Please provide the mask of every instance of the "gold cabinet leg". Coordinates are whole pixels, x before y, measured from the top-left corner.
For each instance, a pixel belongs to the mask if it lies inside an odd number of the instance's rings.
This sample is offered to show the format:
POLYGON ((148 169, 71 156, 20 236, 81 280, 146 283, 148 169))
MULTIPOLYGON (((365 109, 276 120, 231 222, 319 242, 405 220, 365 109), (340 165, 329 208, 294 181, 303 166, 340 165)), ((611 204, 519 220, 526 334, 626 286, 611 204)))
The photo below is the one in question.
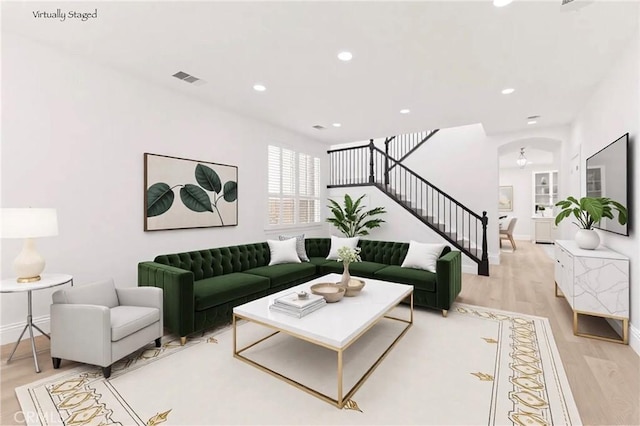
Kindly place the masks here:
POLYGON ((574 318, 573 323, 573 333, 577 336, 591 338, 611 342, 625 344, 629 344, 628 339, 629 339, 628 332, 629 325, 628 324, 628 318, 612 317, 599 315, 587 312, 577 311, 574 310, 573 313, 574 318), (622 322, 622 337, 619 339, 611 338, 599 335, 592 334, 578 331, 578 321, 579 315, 589 315, 607 319, 611 319, 618 320, 622 322))
POLYGON ((448 313, 448 310, 444 309, 442 311, 442 315, 443 317, 447 317, 448 313))
POLYGON ((559 294, 558 289, 559 291, 559 285, 558 287, 557 282, 555 282, 555 297, 564 297, 564 294, 559 294))
POLYGON ((180 342, 183 347, 186 343, 187 338, 186 336, 182 336, 181 338, 180 336, 180 342))

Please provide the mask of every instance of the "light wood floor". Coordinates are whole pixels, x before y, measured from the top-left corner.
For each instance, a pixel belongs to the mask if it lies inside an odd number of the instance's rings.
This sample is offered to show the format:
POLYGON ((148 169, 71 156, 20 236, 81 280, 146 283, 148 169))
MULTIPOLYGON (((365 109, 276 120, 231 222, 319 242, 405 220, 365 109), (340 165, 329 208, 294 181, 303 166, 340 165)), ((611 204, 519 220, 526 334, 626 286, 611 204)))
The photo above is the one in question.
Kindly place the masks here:
MULTIPOLYGON (((584 425, 640 425, 640 359, 629 346, 573 336, 572 331, 572 313, 564 299, 554 297, 553 264, 541 246, 517 240, 517 250, 511 253, 508 243, 504 244, 501 266, 491 266, 491 278, 465 274, 463 278, 463 290, 459 298, 459 302, 536 315, 549 318, 557 345, 584 425)), ((61 370, 53 370, 49 354, 49 341, 43 337, 39 337, 37 344, 41 373, 35 374, 29 343, 24 341, 10 364, 5 363, 13 344, 1 346, 0 353, 2 360, 0 371, 1 384, 0 393, 0 425, 24 424, 13 388, 54 374, 77 365, 63 360, 61 370)), ((589 331, 600 333, 614 333, 603 320, 581 322, 589 331)))

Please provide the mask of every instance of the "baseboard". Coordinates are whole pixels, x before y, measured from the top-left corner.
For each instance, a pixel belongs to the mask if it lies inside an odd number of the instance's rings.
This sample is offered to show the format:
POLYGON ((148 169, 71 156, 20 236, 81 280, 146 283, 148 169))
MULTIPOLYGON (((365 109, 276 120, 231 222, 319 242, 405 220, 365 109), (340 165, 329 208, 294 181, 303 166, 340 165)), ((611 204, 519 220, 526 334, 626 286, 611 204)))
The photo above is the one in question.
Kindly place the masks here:
POLYGON ((634 351, 639 355, 640 355, 640 329, 636 328, 632 325, 630 325, 629 330, 629 344, 634 351))
MULTIPOLYGON (((640 354, 640 330, 634 327, 633 325, 629 324, 629 344, 636 353, 640 354)), ((606 319, 609 324, 621 338, 623 334, 621 321, 614 320, 610 319, 606 319)))
MULTIPOLYGON (((467 256, 463 256, 462 268, 462 272, 465 273, 477 275, 478 271, 478 264, 471 260, 467 256)), ((500 262, 500 254, 498 253, 493 255, 490 254, 488 257, 490 265, 498 265, 500 262)))
MULTIPOLYGON (((0 327, 0 344, 4 345, 9 343, 16 342, 20 336, 20 334, 24 328, 26 322, 15 323, 0 327)), ((46 332, 49 333, 50 329, 50 317, 47 315, 42 317, 33 318, 33 323, 46 332)), ((23 340, 28 339, 29 334, 28 329, 23 337, 23 340)), ((38 336, 41 334, 36 330, 34 330, 34 337, 38 336)))

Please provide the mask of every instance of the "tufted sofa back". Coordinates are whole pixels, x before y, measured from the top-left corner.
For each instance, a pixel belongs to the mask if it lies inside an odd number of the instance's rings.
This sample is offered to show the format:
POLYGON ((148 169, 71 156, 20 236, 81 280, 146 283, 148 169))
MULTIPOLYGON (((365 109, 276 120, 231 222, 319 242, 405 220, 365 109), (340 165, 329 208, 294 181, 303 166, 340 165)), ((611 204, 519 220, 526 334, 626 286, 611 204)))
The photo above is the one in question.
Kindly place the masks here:
POLYGON ((305 247, 308 257, 327 257, 329 253, 330 249, 331 241, 329 238, 305 238, 305 247))
POLYGON ((253 268, 268 265, 270 258, 270 252, 267 242, 249 244, 217 248, 173 254, 161 255, 157 256, 154 260, 155 262, 191 271, 194 275, 194 280, 199 280, 225 274, 236 272, 241 272, 253 268))
MULTIPOLYGON (((361 239, 358 244, 361 249, 360 254, 362 261, 376 262, 391 265, 401 265, 405 258, 409 247, 409 243, 384 241, 366 240, 361 239)), ((304 241, 308 257, 324 257, 328 256, 330 250, 331 242, 330 238, 308 238, 304 241)), ((443 250, 441 256, 451 251, 451 247, 447 245, 443 250)))

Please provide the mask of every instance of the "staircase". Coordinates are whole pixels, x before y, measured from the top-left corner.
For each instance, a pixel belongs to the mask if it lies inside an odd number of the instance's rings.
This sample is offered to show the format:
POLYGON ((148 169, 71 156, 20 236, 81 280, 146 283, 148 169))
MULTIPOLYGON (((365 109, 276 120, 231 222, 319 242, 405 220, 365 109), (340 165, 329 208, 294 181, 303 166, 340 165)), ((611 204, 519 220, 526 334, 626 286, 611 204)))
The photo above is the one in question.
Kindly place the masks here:
POLYGON ((384 142, 385 148, 385 153, 398 162, 402 162, 430 138, 438 132, 438 129, 408 134, 403 134, 386 138, 384 142))
POLYGON ((329 188, 338 187, 374 186, 391 198, 419 220, 477 263, 479 275, 489 276, 489 266, 486 234, 488 219, 485 211, 480 216, 402 164, 400 162, 431 136, 425 136, 412 147, 397 149, 394 157, 389 154, 389 143, 398 138, 387 138, 384 151, 376 147, 372 139, 368 145, 332 150, 328 151, 330 165, 329 188))

